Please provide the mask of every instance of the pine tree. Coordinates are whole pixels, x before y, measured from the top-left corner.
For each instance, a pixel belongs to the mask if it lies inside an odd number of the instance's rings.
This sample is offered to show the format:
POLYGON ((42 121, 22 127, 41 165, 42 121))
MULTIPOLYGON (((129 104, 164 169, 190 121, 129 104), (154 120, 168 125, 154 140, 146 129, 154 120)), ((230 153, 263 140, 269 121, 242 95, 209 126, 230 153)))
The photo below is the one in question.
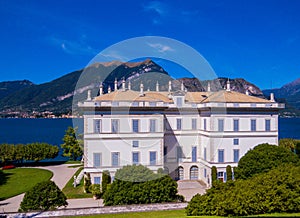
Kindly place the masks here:
POLYGON ((66 133, 63 138, 63 142, 64 142, 61 146, 63 149, 63 156, 69 157, 72 160, 76 160, 83 155, 83 149, 80 140, 79 141, 76 137, 76 134, 77 128, 68 127, 68 128, 66 131, 66 133))

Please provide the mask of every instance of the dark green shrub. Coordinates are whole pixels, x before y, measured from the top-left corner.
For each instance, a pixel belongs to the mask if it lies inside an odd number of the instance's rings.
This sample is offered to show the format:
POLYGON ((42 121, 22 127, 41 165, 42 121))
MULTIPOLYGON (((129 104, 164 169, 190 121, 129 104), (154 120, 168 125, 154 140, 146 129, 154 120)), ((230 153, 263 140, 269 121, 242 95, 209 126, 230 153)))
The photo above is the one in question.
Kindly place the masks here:
POLYGON ((90 193, 89 188, 91 184, 91 178, 89 173, 87 173, 84 177, 84 188, 83 186, 84 190, 85 193, 90 193))
POLYGON ((39 183, 37 185, 33 187, 30 191, 26 192, 24 197, 21 203, 19 211, 39 211, 52 210, 58 207, 65 206, 69 205, 68 204, 66 200, 67 199, 63 192, 61 191, 53 181, 47 181, 39 183))
POLYGON ((102 185, 101 183, 102 187, 102 191, 103 195, 105 193, 107 189, 107 185, 111 183, 111 177, 109 171, 104 171, 102 174, 102 185))
POLYGON ((216 166, 212 166, 211 171, 211 175, 212 183, 213 187, 217 182, 217 170, 216 166))
POLYGON ((232 169, 230 165, 229 164, 226 168, 227 181, 232 181, 232 169))
POLYGON ((264 174, 259 174, 247 180, 238 180, 234 182, 220 183, 213 188, 209 189, 204 195, 195 195, 187 207, 186 210, 187 215, 200 216, 200 215, 233 216, 244 216, 271 213, 289 213, 300 212, 300 167, 289 165, 285 165, 272 170, 264 174))
POLYGON ((105 206, 111 205, 134 204, 158 203, 165 202, 171 202, 178 201, 178 198, 182 201, 182 197, 178 197, 177 190, 177 184, 170 176, 161 174, 155 174, 149 169, 141 165, 138 166, 135 165, 131 166, 126 166, 118 170, 115 175, 115 179, 111 185, 107 189, 103 197, 105 206))
POLYGON ((101 189, 100 184, 93 184, 91 185, 90 185, 89 189, 89 193, 90 191, 93 195, 94 196, 98 199, 101 197, 102 193, 101 194, 101 189))
POLYGON ((297 155, 286 149, 286 148, 268 144, 261 144, 248 151, 240 160, 237 167, 235 171, 235 179, 246 179, 251 177, 257 174, 267 172, 272 169, 285 164, 291 164, 298 165, 300 164, 300 160, 297 155))

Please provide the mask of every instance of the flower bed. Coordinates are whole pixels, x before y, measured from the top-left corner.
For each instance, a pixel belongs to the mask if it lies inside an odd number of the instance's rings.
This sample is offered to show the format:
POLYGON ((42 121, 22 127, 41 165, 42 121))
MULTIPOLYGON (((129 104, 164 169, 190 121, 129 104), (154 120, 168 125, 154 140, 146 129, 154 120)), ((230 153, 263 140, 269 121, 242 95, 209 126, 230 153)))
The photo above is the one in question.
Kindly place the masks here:
POLYGON ((7 165, 3 167, 2 166, 2 170, 14 169, 16 167, 13 165, 7 165))

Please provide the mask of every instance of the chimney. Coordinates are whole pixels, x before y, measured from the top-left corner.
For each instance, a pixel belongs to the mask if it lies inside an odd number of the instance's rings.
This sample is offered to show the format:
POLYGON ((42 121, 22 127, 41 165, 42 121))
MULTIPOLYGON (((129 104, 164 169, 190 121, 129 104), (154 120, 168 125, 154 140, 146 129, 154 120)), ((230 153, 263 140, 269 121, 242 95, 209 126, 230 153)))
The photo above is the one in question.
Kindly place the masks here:
POLYGON ((122 84, 122 91, 126 91, 125 83, 125 79, 123 77, 122 84))
POLYGON ((91 101, 91 90, 88 90, 87 101, 91 101))
POLYGON ((248 95, 249 95, 249 91, 247 89, 245 94, 248 95))
POLYGON ((99 96, 103 95, 103 85, 101 81, 99 91, 99 96))
POLYGON ((115 79, 114 84, 114 91, 117 91, 118 90, 117 85, 118 87, 117 80, 118 79, 115 79))
POLYGON ((156 87, 156 92, 159 92, 159 84, 157 80, 156 87))
POLYGON ((143 91, 144 86, 142 82, 140 85, 140 92, 139 96, 144 96, 144 89, 143 91))
POLYGON ((181 91, 184 91, 184 85, 182 80, 181 83, 181 91))
POLYGON ((129 80, 128 85, 128 90, 131 90, 131 82, 129 80))
POLYGON ((227 81, 226 90, 227 91, 231 91, 229 78, 227 81))
POLYGON ((171 81, 169 81, 168 86, 168 91, 170 94, 171 90, 171 83, 172 85, 171 81))
POLYGON ((270 100, 271 102, 275 102, 274 93, 270 93, 270 100))
POLYGON ((207 92, 211 92, 211 87, 210 82, 208 82, 207 87, 207 92))
POLYGON ((108 93, 111 93, 111 87, 109 85, 108 89, 108 93))

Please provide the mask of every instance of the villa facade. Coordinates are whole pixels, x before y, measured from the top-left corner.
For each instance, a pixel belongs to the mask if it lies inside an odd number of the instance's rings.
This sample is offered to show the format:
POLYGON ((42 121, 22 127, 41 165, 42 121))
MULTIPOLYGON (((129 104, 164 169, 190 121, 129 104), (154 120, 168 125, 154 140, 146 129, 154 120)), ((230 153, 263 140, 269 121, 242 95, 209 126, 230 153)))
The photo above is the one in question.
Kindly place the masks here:
POLYGON ((133 91, 129 82, 126 89, 124 80, 119 90, 115 82, 115 91, 108 90, 104 95, 102 86, 100 86, 99 95, 93 98, 89 95, 87 100, 79 104, 80 108, 84 110, 84 170, 91 175, 92 183, 100 183, 103 171, 108 170, 113 178, 116 170, 126 165, 141 164, 156 172, 160 167, 177 180, 202 180, 209 186, 211 182, 211 167, 216 165, 218 172, 218 178, 226 182, 226 165, 235 167, 240 159, 248 150, 261 143, 278 144, 278 111, 285 106, 275 102, 273 94, 270 100, 263 99, 232 91, 231 92, 229 81, 225 90, 213 92, 208 88, 207 92, 187 92, 182 85, 181 90, 175 91, 171 90, 171 83, 169 83, 169 91, 161 92, 157 83, 155 91, 144 91, 142 83, 139 91, 133 91))

